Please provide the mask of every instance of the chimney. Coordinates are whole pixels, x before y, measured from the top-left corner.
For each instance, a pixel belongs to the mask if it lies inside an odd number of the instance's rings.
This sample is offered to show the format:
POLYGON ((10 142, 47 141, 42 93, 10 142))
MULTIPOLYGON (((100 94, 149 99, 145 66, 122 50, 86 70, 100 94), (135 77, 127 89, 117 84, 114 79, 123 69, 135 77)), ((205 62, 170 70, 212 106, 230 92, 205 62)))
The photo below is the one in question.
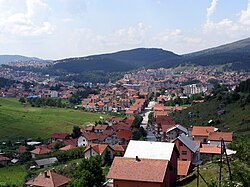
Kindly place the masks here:
POLYGON ((49 176, 47 171, 45 171, 44 174, 45 178, 50 178, 50 176, 49 176))
POLYGON ((141 161, 137 155, 136 158, 136 162, 140 162, 141 161))

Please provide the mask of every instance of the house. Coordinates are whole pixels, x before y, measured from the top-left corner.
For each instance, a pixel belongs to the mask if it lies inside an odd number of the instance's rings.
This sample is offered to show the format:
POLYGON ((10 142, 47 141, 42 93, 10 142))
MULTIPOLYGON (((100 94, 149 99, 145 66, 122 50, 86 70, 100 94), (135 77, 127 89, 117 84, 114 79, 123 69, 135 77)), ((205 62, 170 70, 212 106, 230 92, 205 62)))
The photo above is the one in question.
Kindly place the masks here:
POLYGON ((58 162, 57 158, 55 157, 50 157, 52 158, 47 158, 43 159, 35 160, 35 162, 37 166, 37 168, 45 168, 49 167, 58 162))
MULTIPOLYGON (((163 185, 170 186, 175 186, 177 177, 177 159, 179 155, 179 153, 174 143, 162 142, 137 141, 131 140, 130 141, 127 148, 123 158, 131 158, 135 159, 137 157, 140 159, 145 159, 162 160, 166 160, 168 161, 167 166, 167 176, 165 176, 167 180, 164 180, 164 184, 159 185, 163 185)), ((139 171, 142 173, 145 171, 141 170, 139 171)))
POLYGON ((58 140, 63 141, 69 138, 69 134, 66 133, 56 132, 51 135, 51 140, 52 142, 58 140))
POLYGON ((76 148, 76 146, 72 145, 67 145, 65 146, 60 148, 59 150, 62 151, 66 151, 76 148))
POLYGON ((102 133, 106 130, 107 130, 109 126, 107 125, 97 124, 94 128, 94 132, 97 133, 102 133))
POLYGON ((215 127, 211 126, 193 126, 192 129, 192 133, 191 131, 193 138, 193 140, 199 140, 203 143, 208 143, 208 137, 211 132, 215 132, 216 131, 215 127))
POLYGON ((95 143, 100 143, 100 139, 103 138, 104 135, 96 133, 91 132, 89 133, 84 133, 79 137, 77 141, 78 143, 78 147, 83 146, 87 146, 88 144, 95 143))
POLYGON ((117 156, 123 156, 125 153, 127 146, 128 145, 124 145, 116 144, 112 146, 112 148, 114 151, 114 155, 117 156))
POLYGON ((132 138, 133 135, 131 131, 129 130, 120 130, 114 133, 116 134, 116 135, 119 143, 124 145, 125 144, 127 145, 132 138))
POLYGON ((200 159, 199 146, 194 143, 191 139, 184 134, 182 134, 176 138, 173 142, 176 146, 180 154, 179 159, 179 160, 186 161, 191 161, 192 165, 193 164, 197 163, 200 159))
POLYGON ((85 158, 89 158, 93 156, 97 156, 97 155, 101 156, 102 160, 103 164, 105 160, 105 154, 108 154, 109 153, 111 161, 114 157, 114 150, 107 144, 89 144, 84 151, 84 156, 85 158))
POLYGON ((202 161, 208 161, 213 160, 211 159, 215 156, 219 156, 221 153, 221 147, 215 145, 203 144, 202 145, 200 149, 200 156, 202 161))
POLYGON ((30 152, 32 156, 32 158, 35 158, 40 155, 43 156, 47 156, 53 151, 43 146, 40 146, 35 149, 31 151, 30 152))
POLYGON ((11 159, 7 157, 2 154, 0 154, 0 166, 5 166, 9 165, 9 164, 11 160, 11 159))
POLYGON ((56 173, 52 171, 47 171, 45 172, 40 174, 36 177, 35 178, 30 180, 26 182, 26 186, 41 187, 62 187, 66 185, 70 182, 70 179, 62 175, 56 173))
POLYGON ((165 131, 163 131, 163 132, 165 136, 165 140, 170 141, 171 141, 177 138, 179 135, 184 133, 186 135, 188 134, 188 130, 184 127, 182 125, 176 124, 178 125, 175 125, 169 128, 165 131))
POLYGON ((211 145, 221 146, 221 139, 223 138, 226 148, 228 144, 232 142, 232 138, 233 134, 232 132, 211 132, 208 137, 208 141, 210 144, 211 145))
POLYGON ((113 186, 116 187, 169 187, 171 186, 167 184, 170 179, 168 173, 168 169, 170 168, 168 160, 148 159, 136 157, 135 158, 115 157, 107 177, 113 179, 113 186))
POLYGON ((179 178, 187 176, 189 174, 191 161, 188 161, 178 160, 177 165, 177 174, 179 178))

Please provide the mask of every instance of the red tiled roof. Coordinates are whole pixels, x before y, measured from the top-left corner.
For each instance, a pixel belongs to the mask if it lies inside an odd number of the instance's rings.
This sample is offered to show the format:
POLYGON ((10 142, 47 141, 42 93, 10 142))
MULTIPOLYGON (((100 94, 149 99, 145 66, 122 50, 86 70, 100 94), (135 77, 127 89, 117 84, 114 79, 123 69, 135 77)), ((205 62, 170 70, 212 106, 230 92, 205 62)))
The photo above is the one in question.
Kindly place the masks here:
POLYGON ((91 148, 97 153, 100 155, 104 154, 103 153, 107 148, 108 147, 110 146, 107 144, 90 144, 85 148, 84 153, 91 149, 91 148))
POLYGON ((52 134, 51 137, 51 138, 58 139, 65 139, 70 135, 66 133, 56 132, 52 134))
POLYGON ((112 147, 114 151, 125 152, 127 147, 127 145, 122 145, 116 144, 112 146, 112 147))
POLYGON ((26 152, 27 148, 26 146, 19 146, 18 150, 17 148, 17 153, 20 154, 22 154, 26 152))
POLYGON ((87 131, 93 131, 94 127, 95 126, 89 126, 83 129, 81 129, 82 132, 87 131))
POLYGON ((70 150, 75 148, 77 147, 72 145, 68 145, 66 146, 65 146, 59 149, 59 150, 64 151, 70 150))
POLYGON ((192 129, 192 136, 205 136, 209 137, 208 136, 210 132, 214 132, 214 129, 216 129, 212 126, 193 126, 192 129))
POLYGON ((112 127, 115 131, 122 130, 130 130, 130 125, 127 124, 122 122, 120 122, 117 124, 112 126, 112 127))
POLYGON ((136 181, 157 182, 158 182, 162 183, 165 177, 168 165, 168 161, 166 160, 146 159, 140 159, 140 157, 138 162, 135 158, 115 157, 107 177, 113 179, 127 180, 136 181))
POLYGON ((91 132, 89 133, 83 133, 82 136, 86 138, 86 140, 90 141, 93 140, 98 140, 104 137, 102 136, 104 135, 100 134, 91 132))
POLYGON ((167 116, 169 114, 167 112, 163 111, 156 111, 154 112, 156 117, 159 116, 167 116))
POLYGON ((66 184, 70 181, 70 179, 64 176, 51 171, 47 171, 39 175, 35 178, 30 180, 27 183, 26 181, 26 185, 32 186, 36 186, 53 187, 58 187, 62 186, 66 184))
POLYGON ((219 147, 215 145, 202 144, 202 147, 200 149, 200 153, 207 154, 221 154, 221 147, 219 147))
POLYGON ((189 169, 191 161, 186 161, 178 160, 177 163, 177 175, 180 176, 187 176, 189 169))
POLYGON ((99 124, 95 126, 94 129, 97 130, 106 130, 108 127, 108 125, 103 125, 99 124))
POLYGON ((75 146, 76 148, 77 144, 78 146, 77 139, 68 139, 70 140, 65 140, 64 143, 65 146, 70 145, 75 146))
POLYGON ((221 139, 222 137, 224 141, 228 141, 231 142, 232 140, 233 133, 231 132, 211 132, 208 137, 208 140, 220 141, 221 139))
POLYGON ((135 117, 133 116, 128 116, 122 121, 125 123, 129 125, 133 125, 132 124, 135 119, 135 117))
POLYGON ((37 148, 31 151, 29 151, 33 154, 39 155, 51 153, 52 151, 49 149, 45 147, 40 146, 40 147, 37 148))
POLYGON ((121 130, 117 132, 116 133, 117 137, 121 139, 127 140, 127 141, 132 139, 133 134, 132 133, 130 130, 121 130))

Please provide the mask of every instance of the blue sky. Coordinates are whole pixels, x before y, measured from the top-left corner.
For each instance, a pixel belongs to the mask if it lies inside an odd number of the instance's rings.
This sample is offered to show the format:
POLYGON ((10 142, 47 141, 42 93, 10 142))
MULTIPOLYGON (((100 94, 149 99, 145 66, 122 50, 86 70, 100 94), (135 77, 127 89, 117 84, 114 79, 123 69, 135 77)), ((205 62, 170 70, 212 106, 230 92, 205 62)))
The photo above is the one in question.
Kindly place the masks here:
POLYGON ((215 46, 246 38, 250 36, 250 0, 10 0, 0 0, 0 54, 19 54, 29 56, 34 56, 46 59, 59 59, 67 57, 80 56, 110 52, 140 47, 154 47, 161 48, 172 51, 179 54, 183 54, 204 49, 215 46))

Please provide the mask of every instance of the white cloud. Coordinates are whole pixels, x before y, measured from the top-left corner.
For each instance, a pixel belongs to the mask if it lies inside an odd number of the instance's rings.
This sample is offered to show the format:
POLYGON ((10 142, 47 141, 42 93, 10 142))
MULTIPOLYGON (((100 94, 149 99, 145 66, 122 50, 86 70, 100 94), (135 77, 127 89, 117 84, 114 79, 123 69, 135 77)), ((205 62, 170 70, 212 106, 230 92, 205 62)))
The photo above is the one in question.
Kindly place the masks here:
POLYGON ((216 0, 213 0, 210 6, 207 10, 207 20, 203 27, 203 31, 205 36, 209 36, 211 38, 228 39, 232 40, 241 38, 242 37, 249 37, 250 27, 249 28, 250 22, 250 0, 249 1, 246 10, 242 10, 237 16, 235 21, 225 18, 217 22, 212 21, 210 18, 213 13, 214 13, 216 6, 216 0))
POLYGON ((249 27, 250 23, 250 0, 249 0, 248 5, 246 10, 242 10, 240 16, 240 23, 244 25, 248 25, 249 27))
POLYGON ((210 22, 211 17, 214 12, 215 12, 218 0, 212 0, 211 3, 210 7, 208 8, 207 9, 207 22, 210 22))
POLYGON ((11 34, 14 36, 35 36, 43 34, 51 34, 53 30, 53 25, 49 22, 48 17, 50 10, 46 3, 45 3, 41 0, 26 0, 26 4, 24 5, 23 3, 19 1, 15 1, 15 6, 13 6, 13 2, 9 3, 11 2, 7 0, 1 0, 0 3, 0 32, 3 34, 11 34))

